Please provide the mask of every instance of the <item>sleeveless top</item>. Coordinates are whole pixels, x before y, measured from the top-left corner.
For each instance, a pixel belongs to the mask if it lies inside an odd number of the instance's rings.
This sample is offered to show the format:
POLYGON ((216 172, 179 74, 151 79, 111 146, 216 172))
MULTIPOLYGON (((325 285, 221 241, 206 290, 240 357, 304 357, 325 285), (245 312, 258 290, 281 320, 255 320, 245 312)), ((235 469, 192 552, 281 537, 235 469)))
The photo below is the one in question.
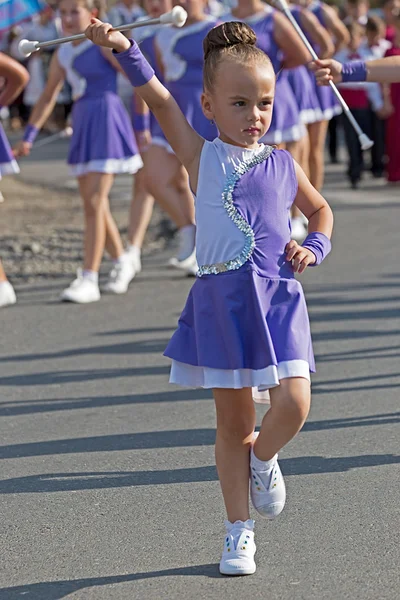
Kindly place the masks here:
POLYGON ((196 253, 199 266, 199 276, 238 269, 248 262, 261 276, 294 278, 293 270, 285 258, 285 246, 290 240, 289 212, 297 193, 298 184, 292 156, 286 151, 262 144, 256 149, 247 149, 222 142, 218 137, 212 142, 205 141, 201 154, 197 190, 195 197, 196 221, 196 253))
POLYGON ((72 96, 74 101, 84 97, 97 97, 102 94, 108 92, 117 93, 117 72, 111 64, 104 56, 100 48, 92 43, 90 40, 86 40, 75 47, 71 43, 67 43, 59 47, 57 56, 60 65, 64 70, 66 74, 66 78, 72 89, 72 96))

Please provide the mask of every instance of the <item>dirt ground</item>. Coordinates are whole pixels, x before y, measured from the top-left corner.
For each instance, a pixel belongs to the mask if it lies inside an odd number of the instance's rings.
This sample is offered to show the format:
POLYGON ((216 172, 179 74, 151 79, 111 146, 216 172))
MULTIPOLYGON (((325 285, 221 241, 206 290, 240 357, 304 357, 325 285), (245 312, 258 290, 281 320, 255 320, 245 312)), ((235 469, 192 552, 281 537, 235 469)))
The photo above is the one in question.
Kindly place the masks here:
MULTIPOLYGON (((0 189, 5 200, 0 203, 0 254, 7 274, 13 282, 32 282, 38 280, 73 275, 82 263, 83 219, 80 196, 74 192, 64 192, 35 185, 26 184, 13 177, 4 177, 0 183, 0 189)), ((147 254, 170 243, 173 232, 170 224, 156 207, 145 242, 144 253, 147 254)), ((118 208, 112 211, 125 241, 128 221, 128 207, 118 208)))

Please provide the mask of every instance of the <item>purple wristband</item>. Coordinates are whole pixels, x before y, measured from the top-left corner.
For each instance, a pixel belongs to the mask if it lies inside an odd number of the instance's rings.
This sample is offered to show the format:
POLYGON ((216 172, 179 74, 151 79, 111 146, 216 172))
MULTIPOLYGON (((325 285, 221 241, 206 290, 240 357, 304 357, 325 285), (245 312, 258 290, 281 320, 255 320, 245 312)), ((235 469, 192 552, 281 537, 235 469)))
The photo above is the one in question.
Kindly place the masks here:
POLYGON ((25 129, 23 139, 23 141, 32 144, 36 138, 39 132, 38 128, 33 125, 29 124, 28 124, 25 129))
POLYGON ((139 132, 146 131, 150 129, 150 113, 141 114, 137 113, 134 113, 133 116, 132 120, 133 128, 135 132, 139 132))
POLYGON ((365 61, 359 60, 361 61, 351 61, 343 64, 341 74, 343 83, 348 82, 362 82, 366 81, 367 77, 367 69, 365 61))
POLYGON ((154 71, 141 52, 137 44, 134 40, 129 40, 131 44, 131 47, 125 51, 120 53, 112 52, 118 61, 128 78, 133 87, 139 87, 146 84, 154 75, 154 71))
POLYGON ((308 234, 302 245, 305 248, 313 252, 316 258, 316 262, 307 266, 317 266, 321 264, 331 250, 331 243, 329 238, 324 234, 320 232, 313 232, 308 234))

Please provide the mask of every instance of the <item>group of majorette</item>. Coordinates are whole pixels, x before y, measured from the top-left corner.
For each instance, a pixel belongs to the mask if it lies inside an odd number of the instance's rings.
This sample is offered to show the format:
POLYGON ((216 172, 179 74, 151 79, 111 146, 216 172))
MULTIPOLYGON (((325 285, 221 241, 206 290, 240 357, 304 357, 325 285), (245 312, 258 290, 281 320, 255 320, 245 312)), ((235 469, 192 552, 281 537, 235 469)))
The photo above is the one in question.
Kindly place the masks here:
MULTIPOLYGON (((134 99, 132 118, 135 136, 133 135, 129 116, 117 92, 119 67, 111 52, 95 46, 88 40, 63 45, 54 53, 46 87, 33 110, 22 141, 13 149, 16 157, 28 154, 41 127, 51 112, 65 78, 73 89, 72 135, 68 158, 71 171, 77 178, 83 203, 85 220, 84 261, 76 279, 61 294, 62 300, 80 303, 89 303, 100 299, 98 273, 104 250, 108 251, 114 263, 103 291, 120 294, 126 292, 131 281, 141 269, 141 247, 151 217, 154 199, 166 211, 180 232, 178 255, 170 261, 171 265, 190 275, 196 274, 194 206, 186 172, 168 144, 158 124, 138 95, 134 99), (131 208, 128 245, 125 250, 110 209, 108 198, 115 174, 135 173, 133 199, 131 208)), ((195 130, 206 139, 211 140, 218 136, 214 123, 206 119, 201 106, 203 58, 202 42, 208 31, 221 21, 245 21, 256 31, 259 47, 267 53, 277 74, 273 122, 263 142, 287 148, 304 169, 316 189, 322 188, 324 168, 324 145, 328 122, 341 108, 329 87, 318 87, 314 75, 304 66, 311 59, 308 51, 285 16, 259 0, 238 0, 237 6, 229 14, 214 16, 207 12, 203 0, 193 0, 185 5, 188 15, 185 26, 180 29, 172 26, 143 26, 133 34, 143 51, 195 130)), ((332 9, 319 1, 307 3, 291 5, 292 13, 321 58, 327 58, 348 40, 347 30, 332 9)), ((71 35, 84 31, 97 11, 93 0, 61 0, 59 8, 64 34, 71 35)), ((171 0, 143 0, 148 17, 157 17, 171 8, 171 0)), ((306 220, 298 210, 292 214, 292 237, 300 240, 306 236, 306 220)), ((118 4, 112 14, 120 19, 144 18, 135 10, 118 12, 118 4)), ((15 294, 7 281, 2 287, 6 303, 15 303, 15 294)), ((18 169, 13 156, 8 151, 9 165, 3 171, 18 169)), ((4 153, 7 144, 3 138, 4 153)))

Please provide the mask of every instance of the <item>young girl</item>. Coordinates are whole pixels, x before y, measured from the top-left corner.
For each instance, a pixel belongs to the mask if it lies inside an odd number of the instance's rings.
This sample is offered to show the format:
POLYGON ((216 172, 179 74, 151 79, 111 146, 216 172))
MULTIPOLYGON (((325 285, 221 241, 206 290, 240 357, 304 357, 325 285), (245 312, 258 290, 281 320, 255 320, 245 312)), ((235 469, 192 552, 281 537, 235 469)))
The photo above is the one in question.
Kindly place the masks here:
MULTIPOLYGON (((78 276, 61 295, 61 300, 79 303, 89 303, 99 300, 98 272, 105 246, 115 262, 104 290, 118 294, 126 292, 135 271, 129 256, 124 254, 122 243, 117 227, 111 215, 108 197, 116 173, 134 173, 143 165, 137 150, 129 118, 116 92, 116 81, 118 66, 110 51, 99 49, 88 40, 62 44, 53 56, 46 87, 32 113, 23 140, 16 148, 16 155, 27 155, 40 128, 51 113, 64 80, 68 80, 73 90, 74 104, 72 114, 73 133, 68 158, 71 171, 78 179, 80 193, 83 201, 85 218, 84 259, 83 270, 78 272, 78 276)), ((96 13, 92 0, 61 0, 59 7, 64 33, 70 35, 82 32, 96 13)))
MULTIPOLYGON (((308 125, 309 144, 310 148, 309 163, 309 173, 311 184, 319 190, 321 189, 324 181, 324 154, 325 142, 329 120, 336 115, 340 114, 342 110, 331 89, 316 86, 313 74, 308 73, 312 80, 319 103, 320 113, 320 118, 308 125)), ((296 4, 304 6, 315 15, 320 23, 328 32, 335 41, 335 52, 349 43, 349 36, 347 30, 332 7, 319 0, 295 0, 296 4)), ((318 55, 320 51, 319 46, 313 38, 309 36, 309 40, 314 49, 318 55)))
POLYGON ((255 570, 254 522, 249 515, 249 474, 251 496, 254 507, 261 516, 270 519, 279 515, 285 505, 285 487, 276 454, 302 427, 310 407, 310 371, 315 371, 307 310, 302 288, 293 275, 303 273, 308 265, 319 264, 329 251, 333 219, 331 209, 287 151, 260 144, 271 123, 275 86, 275 75, 271 62, 264 52, 255 47, 256 37, 250 26, 237 22, 223 24, 210 31, 205 40, 204 90, 202 104, 205 116, 216 123, 220 135, 210 143, 196 133, 187 121, 172 96, 158 80, 136 46, 118 33, 110 32, 111 25, 94 20, 85 34, 95 43, 114 48, 116 57, 132 83, 154 113, 175 153, 189 173, 190 184, 196 198, 196 245, 199 275, 190 293, 178 327, 165 352, 172 360, 171 381, 179 384, 213 389, 217 416, 216 462, 228 517, 220 572, 229 575, 252 574, 255 570), (290 240, 289 213, 293 201, 309 220, 309 235, 302 246, 290 240), (252 386, 270 388, 271 408, 264 417, 259 435, 255 440, 255 412, 252 397, 252 386))
MULTIPOLYGON (((4 78, 5 84, 0 93, 0 107, 9 105, 18 96, 29 81, 29 75, 25 68, 13 59, 0 52, 0 77, 4 78)), ((13 156, 11 148, 2 126, 0 122, 0 179, 5 175, 19 173, 19 167, 13 156)), ((0 258, 0 307, 11 305, 16 303, 16 297, 15 292, 11 284, 8 280, 0 258)))

